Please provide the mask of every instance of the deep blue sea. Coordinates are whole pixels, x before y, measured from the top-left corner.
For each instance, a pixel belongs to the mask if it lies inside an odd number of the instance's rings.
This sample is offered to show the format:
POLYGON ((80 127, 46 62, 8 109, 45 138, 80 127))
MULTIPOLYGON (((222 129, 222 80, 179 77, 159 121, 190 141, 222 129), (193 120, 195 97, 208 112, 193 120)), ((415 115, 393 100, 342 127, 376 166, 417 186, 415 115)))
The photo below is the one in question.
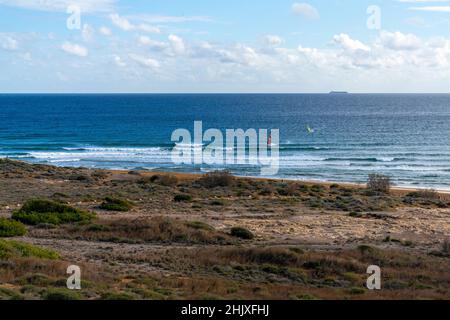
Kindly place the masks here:
MULTIPOLYGON (((174 165, 171 160, 171 133, 178 128, 193 130, 194 121, 201 120, 204 128, 233 129, 280 129, 280 169, 277 177, 295 179, 346 182, 365 182, 369 173, 389 174, 397 185, 450 189, 450 95, 399 95, 309 94, 287 95, 268 94, 202 95, 198 94, 182 95, 119 95, 0 95, 0 156, 33 162, 64 166, 139 169, 162 171, 200 172, 216 169, 205 165, 174 165), (307 125, 315 132, 308 132, 307 125)), ((236 175, 258 176, 259 168, 251 165, 241 165, 228 167, 236 175)))

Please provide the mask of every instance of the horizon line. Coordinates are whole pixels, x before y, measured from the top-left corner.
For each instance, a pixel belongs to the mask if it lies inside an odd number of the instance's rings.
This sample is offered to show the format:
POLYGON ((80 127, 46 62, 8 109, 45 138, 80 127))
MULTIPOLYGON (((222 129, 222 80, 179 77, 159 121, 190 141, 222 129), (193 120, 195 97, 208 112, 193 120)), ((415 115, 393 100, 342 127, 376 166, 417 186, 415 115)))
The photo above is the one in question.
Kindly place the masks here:
POLYGON ((336 91, 331 91, 327 92, 0 92, 0 95, 76 95, 197 95, 268 95, 307 95, 305 94, 314 95, 389 95, 450 95, 450 92, 358 92, 336 91))

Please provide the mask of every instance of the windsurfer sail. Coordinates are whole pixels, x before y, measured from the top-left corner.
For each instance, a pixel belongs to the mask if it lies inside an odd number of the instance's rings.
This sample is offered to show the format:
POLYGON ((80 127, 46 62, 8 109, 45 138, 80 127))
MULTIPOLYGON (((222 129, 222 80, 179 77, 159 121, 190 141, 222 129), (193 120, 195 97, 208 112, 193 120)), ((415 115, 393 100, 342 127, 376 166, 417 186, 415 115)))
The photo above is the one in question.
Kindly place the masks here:
POLYGON ((310 134, 312 134, 316 131, 313 129, 312 129, 308 124, 306 128, 308 130, 306 131, 310 134))

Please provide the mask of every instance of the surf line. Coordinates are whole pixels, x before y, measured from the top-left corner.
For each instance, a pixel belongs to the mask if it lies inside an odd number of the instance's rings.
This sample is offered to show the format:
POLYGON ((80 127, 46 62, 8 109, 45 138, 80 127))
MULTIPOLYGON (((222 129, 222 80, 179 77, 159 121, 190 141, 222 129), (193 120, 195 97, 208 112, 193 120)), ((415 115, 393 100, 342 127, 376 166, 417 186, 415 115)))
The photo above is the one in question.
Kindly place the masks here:
POLYGON ((187 129, 177 129, 172 133, 171 140, 175 145, 171 153, 172 162, 178 165, 200 165, 204 164, 211 165, 251 165, 260 166, 261 175, 268 176, 276 175, 279 170, 279 147, 280 133, 279 129, 271 129, 269 134, 269 129, 258 129, 250 128, 245 131, 242 129, 225 129, 225 136, 220 129, 211 128, 203 132, 203 125, 202 121, 195 121, 193 139, 191 132, 187 129))

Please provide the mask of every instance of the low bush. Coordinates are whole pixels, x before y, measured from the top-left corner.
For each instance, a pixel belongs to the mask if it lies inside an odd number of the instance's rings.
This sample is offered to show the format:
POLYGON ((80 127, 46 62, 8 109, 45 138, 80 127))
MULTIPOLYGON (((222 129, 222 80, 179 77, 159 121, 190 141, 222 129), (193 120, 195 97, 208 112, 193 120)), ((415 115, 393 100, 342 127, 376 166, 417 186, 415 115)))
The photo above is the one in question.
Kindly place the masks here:
POLYGON ((319 193, 323 192, 327 189, 322 185, 317 184, 313 185, 312 185, 310 189, 312 192, 319 193))
POLYGON ((43 298, 46 300, 56 300, 60 301, 73 300, 79 300, 81 299, 81 295, 77 292, 71 291, 68 289, 56 288, 52 288, 50 289, 49 289, 44 293, 43 298))
POLYGON ((212 200, 210 203, 210 205, 215 206, 225 206, 226 202, 225 204, 225 201, 221 200, 212 200))
POLYGON ((355 212, 353 211, 349 213, 350 218, 351 217, 355 217, 357 218, 362 217, 362 214, 359 212, 355 212))
POLYGON ((288 183, 288 184, 280 186, 277 190, 278 194, 282 196, 295 196, 299 194, 299 188, 297 184, 295 183, 288 183))
POLYGON ((135 294, 126 292, 120 292, 116 293, 110 292, 109 293, 105 293, 101 296, 101 300, 109 300, 118 301, 133 300, 137 300, 138 298, 139 297, 135 294))
POLYGON ((428 190, 420 190, 409 193, 403 197, 403 203, 408 205, 419 206, 429 207, 430 206, 441 208, 450 208, 450 202, 446 201, 441 196, 438 192, 432 189, 428 190))
POLYGON ((6 288, 0 287, 0 300, 23 300, 24 298, 21 294, 13 290, 6 288))
POLYGON ((163 186, 172 187, 177 185, 178 183, 178 179, 176 176, 168 174, 169 175, 154 175, 148 179, 144 178, 140 181, 142 182, 146 181, 150 181, 151 183, 155 183, 163 186))
POLYGON ((127 212, 128 211, 132 209, 133 205, 130 201, 122 199, 114 198, 110 197, 106 197, 104 201, 100 206, 100 209, 111 211, 127 212))
POLYGON ((271 184, 267 184, 263 186, 262 187, 260 191, 259 190, 259 195, 266 196, 272 196, 276 191, 276 189, 271 184))
POLYGON ((43 223, 45 223, 57 225, 67 223, 89 221, 95 218, 95 213, 93 213, 82 210, 54 201, 41 199, 33 199, 35 200, 30 200, 25 203, 20 210, 14 211, 12 217, 13 219, 29 225, 37 225, 43 223))
POLYGON ((192 201, 192 197, 191 195, 183 194, 178 194, 174 196, 174 201, 177 202, 188 202, 192 201))
POLYGON ((249 230, 245 228, 241 227, 234 227, 230 230, 230 234, 231 236, 243 239, 250 240, 254 238, 254 234, 249 230))
POLYGON ((204 187, 209 188, 222 187, 226 187, 231 186, 234 182, 235 178, 232 176, 230 172, 226 171, 216 171, 205 174, 198 181, 198 183, 204 187))
POLYGON ((423 199, 432 200, 438 200, 440 199, 440 195, 439 194, 436 190, 430 189, 428 190, 420 190, 413 192, 407 194, 406 197, 413 198, 423 199))
POLYGON ((365 289, 358 287, 353 287, 349 289, 348 288, 348 293, 349 293, 353 295, 360 295, 365 293, 366 291, 365 289))
POLYGON ((0 259, 6 259, 18 257, 33 257, 37 258, 50 259, 54 260, 59 258, 59 254, 54 251, 47 249, 42 248, 25 243, 17 241, 12 241, 4 240, 0 239, 0 259))
POLYGON ((194 229, 205 230, 211 231, 215 229, 214 228, 207 224, 203 222, 197 221, 191 221, 186 223, 187 226, 194 229))
POLYGON ((108 226, 100 224, 91 224, 86 227, 86 231, 93 232, 99 232, 110 231, 110 228, 108 226))
POLYGON ((26 233, 26 229, 24 225, 20 222, 13 220, 4 218, 0 218, 0 237, 7 237, 22 236, 26 233))
POLYGON ((252 248, 248 249, 240 248, 236 248, 223 251, 222 255, 229 260, 233 260, 240 263, 246 264, 250 263, 263 264, 275 265, 282 266, 295 266, 300 263, 299 256, 297 253, 290 250, 286 248, 252 248))
POLYGON ((154 242, 177 243, 206 244, 227 244, 233 241, 227 234, 217 231, 212 227, 200 222, 190 222, 164 217, 154 217, 150 219, 132 219, 124 218, 111 221, 102 221, 95 225, 88 225, 84 226, 76 225, 70 225, 59 231, 60 237, 70 239, 79 239, 89 241, 103 241, 121 243, 139 243, 154 242))

